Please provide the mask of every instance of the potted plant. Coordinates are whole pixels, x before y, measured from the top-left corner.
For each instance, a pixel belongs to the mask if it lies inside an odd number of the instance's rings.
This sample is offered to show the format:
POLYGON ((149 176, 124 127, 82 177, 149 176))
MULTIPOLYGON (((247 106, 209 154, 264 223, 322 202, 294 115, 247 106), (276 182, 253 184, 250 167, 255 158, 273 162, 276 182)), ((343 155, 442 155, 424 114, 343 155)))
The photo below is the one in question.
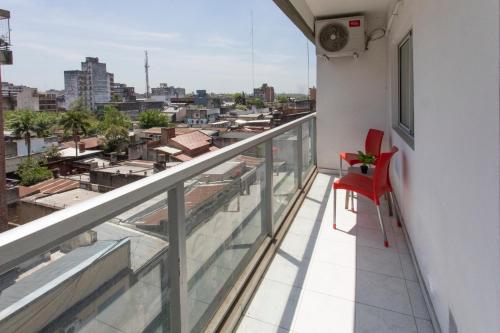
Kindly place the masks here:
POLYGON ((369 173, 368 172, 368 165, 370 165, 374 164, 376 159, 375 156, 374 156, 370 154, 366 154, 361 151, 358 151, 358 158, 359 160, 362 164, 360 168, 362 173, 365 174, 369 173))

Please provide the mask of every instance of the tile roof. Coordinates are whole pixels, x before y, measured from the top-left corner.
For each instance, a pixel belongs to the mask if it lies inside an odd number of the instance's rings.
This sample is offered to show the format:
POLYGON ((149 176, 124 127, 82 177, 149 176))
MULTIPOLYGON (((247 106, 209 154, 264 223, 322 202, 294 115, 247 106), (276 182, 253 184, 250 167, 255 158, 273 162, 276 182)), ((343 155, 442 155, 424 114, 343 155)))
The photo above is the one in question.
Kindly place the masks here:
MULTIPOLYGON (((103 140, 97 137, 94 137, 90 138, 81 139, 79 143, 85 143, 85 149, 89 149, 96 148, 103 144, 103 140)), ((67 142, 63 142, 62 144, 63 148, 74 148, 75 146, 74 142, 73 141, 69 141, 67 142)))
POLYGON ((173 156, 175 159, 179 159, 178 160, 183 162, 188 161, 192 159, 193 158, 185 154, 178 154, 173 156))
MULTIPOLYGON (((221 183, 217 184, 209 184, 195 187, 189 192, 185 196, 186 208, 186 212, 189 214, 193 209, 198 207, 202 204, 208 201, 215 195, 223 191, 228 185, 227 183, 221 183)), ((141 224, 148 225, 159 225, 161 222, 161 220, 168 220, 168 208, 162 208, 140 219, 136 224, 141 225, 141 224)))
POLYGON ((194 131, 194 132, 174 137, 171 140, 182 146, 188 148, 186 149, 192 150, 203 147, 211 145, 211 137, 199 131, 194 131))
MULTIPOLYGON (((188 127, 176 127, 175 130, 176 137, 178 135, 182 135, 190 133, 197 131, 197 129, 188 127)), ((152 127, 154 128, 150 128, 143 131, 143 133, 156 135, 160 135, 161 133, 161 127, 152 127)))

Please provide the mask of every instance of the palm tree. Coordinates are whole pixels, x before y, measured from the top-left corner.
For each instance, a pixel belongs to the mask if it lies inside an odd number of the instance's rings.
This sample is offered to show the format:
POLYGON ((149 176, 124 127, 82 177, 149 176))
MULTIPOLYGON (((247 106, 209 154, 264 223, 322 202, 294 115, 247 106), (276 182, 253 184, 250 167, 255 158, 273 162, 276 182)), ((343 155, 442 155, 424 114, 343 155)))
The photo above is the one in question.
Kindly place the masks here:
POLYGON ((37 133, 36 121, 36 117, 33 111, 27 110, 22 110, 17 112, 15 116, 8 121, 7 127, 11 129, 16 137, 24 138, 25 142, 27 146, 28 154, 28 158, 32 157, 31 156, 31 141, 32 133, 37 133))
POLYGON ((57 117, 51 114, 49 114, 45 112, 38 112, 37 114, 36 112, 35 127, 35 131, 38 137, 42 137, 44 138, 50 136, 51 132, 52 129, 57 122, 57 117))
POLYGON ((130 119, 125 115, 112 106, 105 106, 103 119, 100 123, 100 129, 101 133, 105 136, 107 149, 109 151, 113 151, 120 152, 127 144, 129 140, 129 129, 132 125, 130 119))
POLYGON ((79 134, 86 134, 88 129, 91 127, 91 117, 90 113, 83 105, 82 100, 77 100, 72 106, 70 110, 66 112, 61 116, 60 123, 63 128, 65 132, 69 132, 72 133, 74 144, 75 142, 75 156, 78 157, 78 150, 79 134))

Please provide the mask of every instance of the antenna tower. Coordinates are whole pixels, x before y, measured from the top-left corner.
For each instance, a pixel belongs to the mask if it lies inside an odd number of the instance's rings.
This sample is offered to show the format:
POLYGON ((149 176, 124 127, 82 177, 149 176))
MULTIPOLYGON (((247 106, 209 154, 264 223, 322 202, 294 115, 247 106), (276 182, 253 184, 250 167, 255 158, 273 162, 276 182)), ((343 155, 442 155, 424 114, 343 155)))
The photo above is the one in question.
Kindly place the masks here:
POLYGON ((252 70, 252 89, 255 88, 255 79, 254 60, 254 33, 253 14, 253 10, 251 10, 251 52, 252 70))
POLYGON ((148 63, 148 54, 146 49, 145 54, 145 66, 144 64, 145 69, 146 87, 146 99, 148 99, 150 97, 149 92, 150 88, 149 81, 149 67, 150 67, 148 63))

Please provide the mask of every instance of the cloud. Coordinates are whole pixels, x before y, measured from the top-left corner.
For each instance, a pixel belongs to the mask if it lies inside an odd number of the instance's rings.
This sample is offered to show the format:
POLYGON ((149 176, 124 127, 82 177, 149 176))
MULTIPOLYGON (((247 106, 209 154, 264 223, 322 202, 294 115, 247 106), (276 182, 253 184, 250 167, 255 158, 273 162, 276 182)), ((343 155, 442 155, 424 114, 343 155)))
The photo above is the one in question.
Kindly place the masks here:
POLYGON ((140 39, 152 39, 171 40, 179 38, 181 34, 174 32, 169 32, 147 31, 137 30, 125 29, 121 28, 120 31, 116 31, 113 33, 126 37, 130 37, 140 39))
POLYGON ((104 46, 105 47, 109 49, 120 49, 134 51, 142 51, 146 50, 161 51, 166 49, 164 48, 158 47, 154 47, 142 45, 136 45, 122 42, 100 41, 98 42, 92 42, 96 45, 104 46))
POLYGON ((220 48, 235 48, 244 46, 245 44, 239 41, 238 41, 228 38, 221 36, 211 36, 206 39, 206 43, 204 43, 208 46, 220 48))
POLYGON ((43 52, 49 55, 61 58, 66 60, 77 61, 81 61, 84 57, 83 53, 79 53, 66 50, 68 49, 51 46, 47 46, 47 45, 29 42, 21 42, 16 44, 15 45, 16 49, 18 47, 43 52))

